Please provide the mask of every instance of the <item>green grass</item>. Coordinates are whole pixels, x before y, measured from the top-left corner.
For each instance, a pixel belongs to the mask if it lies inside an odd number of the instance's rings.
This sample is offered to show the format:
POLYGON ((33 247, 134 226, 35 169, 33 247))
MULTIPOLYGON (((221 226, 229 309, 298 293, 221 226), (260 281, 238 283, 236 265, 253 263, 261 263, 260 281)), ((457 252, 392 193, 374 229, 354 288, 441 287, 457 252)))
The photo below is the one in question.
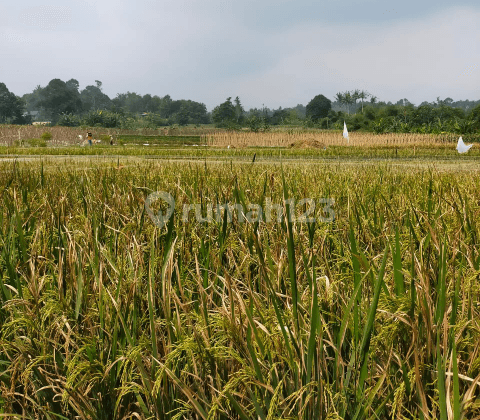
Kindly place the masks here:
MULTIPOLYGON (((329 161, 305 164, 299 159, 316 157, 311 150, 281 151, 292 160, 262 162, 262 158, 281 158, 277 150, 257 149, 256 163, 234 158, 250 158, 252 149, 188 151, 187 157, 212 157, 199 162, 146 159, 74 160, 61 165, 54 159, 0 162, 0 414, 14 418, 148 419, 304 419, 475 418, 480 416, 480 283, 479 205, 480 178, 473 172, 452 169, 460 160, 446 150, 443 161, 432 164, 426 149, 424 164, 406 167, 404 159, 361 162, 362 151, 355 151, 351 160, 342 147, 337 150, 346 166, 329 161), (230 224, 225 216, 210 223, 182 222, 182 204, 200 203, 204 212, 208 203, 277 203, 304 198, 335 198, 335 220, 330 223, 296 223, 284 218, 280 223, 246 223, 234 216, 230 224), (176 198, 174 217, 161 230, 150 221, 144 205, 145 198, 153 191, 167 191, 176 198)), ((157 149, 158 156, 180 155, 178 150, 157 149)), ((393 152, 385 149, 370 151, 370 157, 393 152)))
POLYGON ((320 160, 324 159, 333 160, 345 160, 349 161, 357 159, 364 160, 372 159, 377 160, 399 160, 403 159, 416 160, 445 160, 463 162, 476 161, 480 159, 480 150, 473 149, 466 155, 459 156, 453 144, 440 148, 425 147, 407 148, 384 147, 372 148, 337 146, 331 146, 326 149, 298 149, 274 147, 254 147, 233 149, 210 147, 206 147, 196 142, 177 145, 158 144, 146 142, 150 145, 144 147, 143 143, 133 144, 127 142, 124 146, 117 144, 113 146, 100 144, 84 147, 75 146, 51 147, 0 147, 0 157, 31 156, 131 156, 157 158, 188 158, 193 159, 216 158, 229 160, 234 159, 251 159, 255 153, 257 159, 299 159, 320 160))
POLYGON ((201 138, 201 136, 175 136, 157 135, 159 136, 151 135, 119 135, 117 138, 116 143, 126 145, 132 144, 132 143, 140 145, 148 144, 152 146, 162 146, 171 147, 201 145, 205 143, 201 138))

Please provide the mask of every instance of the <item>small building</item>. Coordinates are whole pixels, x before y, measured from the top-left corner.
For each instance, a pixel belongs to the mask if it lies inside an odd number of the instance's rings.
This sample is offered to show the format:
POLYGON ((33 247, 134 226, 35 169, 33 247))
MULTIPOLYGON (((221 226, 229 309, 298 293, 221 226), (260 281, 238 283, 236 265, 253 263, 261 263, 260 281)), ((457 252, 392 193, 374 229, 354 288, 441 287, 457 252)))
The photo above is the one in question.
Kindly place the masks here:
POLYGON ((36 121, 38 121, 40 117, 40 111, 28 111, 23 114, 23 117, 28 118, 33 122, 36 121))

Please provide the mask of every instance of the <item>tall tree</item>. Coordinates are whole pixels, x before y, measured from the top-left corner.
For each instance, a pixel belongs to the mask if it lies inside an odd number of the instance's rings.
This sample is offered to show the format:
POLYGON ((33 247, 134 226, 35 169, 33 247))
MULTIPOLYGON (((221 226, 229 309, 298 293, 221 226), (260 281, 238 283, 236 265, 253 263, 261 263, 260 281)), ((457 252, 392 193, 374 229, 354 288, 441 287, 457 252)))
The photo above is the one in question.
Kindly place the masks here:
POLYGON ((10 92, 4 83, 0 83, 0 123, 4 123, 10 120, 13 122, 19 122, 21 121, 24 108, 24 102, 21 98, 17 97, 14 93, 10 92))
POLYGON ((176 111, 168 117, 174 122, 183 125, 190 123, 208 123, 208 119, 207 110, 205 104, 196 102, 191 100, 179 100, 175 101, 172 101, 172 109, 176 109, 176 111))
POLYGON ((34 90, 30 93, 23 95, 22 99, 25 101, 27 111, 38 111, 40 110, 40 106, 39 104, 42 98, 42 92, 44 88, 43 88, 39 85, 37 85, 34 90))
POLYGON ((273 111, 273 114, 270 121, 272 125, 280 125, 285 123, 288 121, 290 114, 288 110, 286 109, 282 109, 280 106, 279 109, 273 111))
POLYGON ((169 118, 174 112, 173 101, 171 97, 167 93, 161 100, 160 108, 159 110, 161 117, 165 118, 169 118))
POLYGON ((162 104, 162 98, 156 95, 152 96, 147 94, 143 97, 146 108, 146 112, 151 112, 155 113, 160 114, 160 112, 162 104))
POLYGON ((148 94, 145 94, 142 99, 142 103, 143 111, 146 112, 153 112, 153 100, 152 95, 148 94))
POLYGON ((81 110, 82 104, 79 93, 67 85, 67 83, 59 79, 52 79, 46 87, 41 92, 39 104, 46 111, 53 122, 56 122, 62 113, 75 113, 81 110))
POLYGON ((346 106, 347 112, 349 115, 350 111, 350 105, 354 104, 356 100, 353 94, 349 91, 344 91, 346 92, 341 92, 337 93, 335 99, 340 103, 346 106))
POLYGON ((79 91, 79 84, 78 80, 72 78, 66 82, 66 86, 70 89, 78 93, 79 91))
POLYGON ((362 110, 362 114, 363 114, 364 106, 364 102, 371 94, 366 91, 363 90, 359 92, 358 96, 361 101, 362 110))
POLYGON ((135 92, 131 92, 127 91, 127 93, 116 94, 118 95, 111 101, 116 108, 120 108, 127 112, 136 113, 144 112, 143 105, 143 97, 135 92))
POLYGON ((83 109, 86 111, 101 109, 111 109, 112 102, 108 96, 101 91, 102 82, 95 80, 96 86, 90 85, 86 86, 80 93, 80 97, 82 102, 83 109))
POLYGON ((345 103, 347 106, 348 114, 350 114, 350 106, 356 103, 356 97, 354 92, 346 91, 344 94, 344 99, 345 103))
POLYGON ((306 114, 307 118, 311 118, 312 121, 317 121, 321 118, 327 117, 332 105, 330 100, 321 94, 316 96, 307 104, 306 109, 306 114))
POLYGON ((237 125, 242 123, 245 111, 242 105, 241 104, 239 97, 237 96, 234 101, 235 103, 235 111, 237 125))
POLYGON ((236 110, 234 105, 232 104, 231 97, 228 97, 226 101, 213 109, 212 114, 212 119, 214 123, 218 126, 222 126, 224 127, 233 124, 235 124, 236 120, 236 110))
POLYGON ((345 106, 346 105, 345 94, 342 92, 338 92, 335 97, 336 102, 338 102, 340 104, 345 106))
POLYGON ((360 98, 361 93, 359 89, 355 89, 355 90, 351 92, 351 94, 354 106, 354 112, 356 113, 357 106, 356 105, 357 102, 360 98))

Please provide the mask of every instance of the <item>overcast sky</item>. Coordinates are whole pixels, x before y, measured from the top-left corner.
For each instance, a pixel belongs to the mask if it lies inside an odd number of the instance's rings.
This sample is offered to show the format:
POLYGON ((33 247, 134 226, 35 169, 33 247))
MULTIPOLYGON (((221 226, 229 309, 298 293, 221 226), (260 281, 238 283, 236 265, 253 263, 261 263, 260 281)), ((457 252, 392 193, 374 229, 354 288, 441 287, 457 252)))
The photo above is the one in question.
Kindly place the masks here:
POLYGON ((54 78, 79 80, 80 90, 100 79, 104 92, 111 98, 127 91, 203 102, 209 110, 229 98, 239 96, 245 108, 266 106, 272 108, 306 105, 315 95, 322 94, 333 100, 336 92, 357 89, 367 90, 381 100, 394 102, 405 97, 415 104, 444 98, 480 100, 480 0, 406 0, 402 2, 381 0, 295 0, 191 1, 185 0, 17 0, 0 2, 0 81, 18 96, 29 93, 38 85, 45 86, 54 78))

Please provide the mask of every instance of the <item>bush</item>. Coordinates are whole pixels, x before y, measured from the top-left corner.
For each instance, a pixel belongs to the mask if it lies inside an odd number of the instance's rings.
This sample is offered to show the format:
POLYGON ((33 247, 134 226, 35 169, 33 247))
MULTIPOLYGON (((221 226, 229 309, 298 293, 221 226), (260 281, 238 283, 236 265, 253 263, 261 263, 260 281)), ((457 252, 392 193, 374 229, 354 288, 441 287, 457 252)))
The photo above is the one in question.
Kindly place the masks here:
POLYGON ((247 119, 246 123, 249 128, 252 132, 258 132, 262 128, 263 124, 262 118, 261 118, 254 115, 247 119))
POLYGON ((124 116, 118 113, 105 110, 98 110, 94 111, 91 111, 84 116, 82 122, 85 125, 92 127, 96 126, 99 127, 114 128, 123 126, 125 118, 124 116))
POLYGON ((49 132, 48 131, 44 132, 41 136, 41 140, 42 139, 45 141, 51 140, 52 138, 52 134, 49 132))
POLYGON ((80 118, 76 115, 69 113, 71 114, 67 114, 63 113, 57 123, 57 125, 61 126, 72 127, 77 127, 81 124, 80 118))
POLYGON ((148 114, 144 119, 148 121, 153 128, 155 128, 163 126, 168 126, 169 122, 166 118, 162 118, 159 114, 148 114))
POLYGON ((303 125, 303 127, 306 128, 311 128, 315 127, 315 122, 310 118, 312 117, 308 117, 304 120, 303 125))
POLYGON ((46 141, 42 138, 31 138, 24 141, 31 147, 46 147, 47 145, 46 141))

